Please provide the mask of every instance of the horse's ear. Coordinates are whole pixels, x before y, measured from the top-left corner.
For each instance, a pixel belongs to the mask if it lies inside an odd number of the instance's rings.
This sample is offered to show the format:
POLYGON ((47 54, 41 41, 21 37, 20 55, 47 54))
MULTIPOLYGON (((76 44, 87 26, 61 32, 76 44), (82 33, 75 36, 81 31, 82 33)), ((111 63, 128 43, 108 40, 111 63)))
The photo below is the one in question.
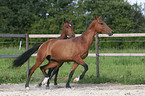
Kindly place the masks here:
POLYGON ((99 20, 101 17, 103 16, 99 16, 99 20))
POLYGON ((98 24, 100 21, 101 16, 98 17, 100 18, 97 18, 98 24))
POLYGON ((66 19, 64 17, 64 23, 66 23, 66 19))
POLYGON ((72 23, 72 19, 71 21, 68 22, 71 23, 72 23))
POLYGON ((94 17, 97 21, 97 16, 95 15, 94 16, 94 17))

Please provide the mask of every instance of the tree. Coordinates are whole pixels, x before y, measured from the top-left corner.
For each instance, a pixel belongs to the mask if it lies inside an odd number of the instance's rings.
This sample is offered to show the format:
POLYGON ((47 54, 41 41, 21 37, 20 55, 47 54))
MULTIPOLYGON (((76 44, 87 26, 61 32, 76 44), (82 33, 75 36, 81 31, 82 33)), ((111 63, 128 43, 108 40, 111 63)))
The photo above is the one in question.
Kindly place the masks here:
POLYGON ((133 6, 128 3, 129 2, 124 2, 124 0, 93 0, 86 0, 83 2, 78 3, 78 10, 80 9, 82 10, 83 8, 83 11, 76 13, 78 14, 82 14, 89 17, 95 15, 93 14, 101 15, 103 15, 102 16, 104 20, 114 31, 119 32, 134 32, 142 30, 142 27, 140 26, 143 26, 145 21, 145 17, 142 14, 139 7, 137 5, 133 6))
POLYGON ((0 9, 1 19, 2 21, 0 22, 4 25, 0 25, 0 27, 3 33, 27 33, 28 31, 28 30, 36 19, 38 19, 40 13, 44 11, 40 9, 41 3, 39 0, 3 0, 2 5, 0 5, 0 9))
POLYGON ((73 5, 71 4, 72 2, 72 0, 49 0, 46 2, 44 2, 48 4, 47 5, 45 8, 45 12, 42 12, 45 14, 41 14, 40 20, 34 22, 34 23, 30 29, 29 32, 32 33, 44 33, 42 34, 46 33, 49 34, 47 33, 56 34, 61 33, 62 28, 61 30, 63 23, 64 25, 63 19, 66 18, 67 20, 71 20, 73 16, 73 5))

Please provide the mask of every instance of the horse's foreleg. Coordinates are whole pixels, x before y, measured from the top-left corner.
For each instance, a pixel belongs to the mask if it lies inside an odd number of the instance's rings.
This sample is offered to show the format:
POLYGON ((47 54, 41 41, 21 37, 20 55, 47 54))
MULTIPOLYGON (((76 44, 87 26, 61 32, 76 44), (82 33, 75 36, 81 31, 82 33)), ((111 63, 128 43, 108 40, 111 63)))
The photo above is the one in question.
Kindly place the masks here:
POLYGON ((83 72, 80 76, 79 80, 83 79, 84 76, 88 69, 88 65, 87 64, 83 64, 85 65, 81 65, 84 67, 84 71, 83 72))
POLYGON ((79 77, 74 79, 74 82, 76 82, 82 79, 83 79, 84 76, 88 69, 88 65, 80 58, 77 58, 76 61, 77 63, 82 65, 84 67, 84 71, 83 72, 79 77))
POLYGON ((79 77, 74 79, 73 82, 77 82, 82 79, 84 78, 84 76, 88 69, 88 65, 86 63, 85 65, 81 65, 84 67, 84 71, 83 72, 79 77))
POLYGON ((66 84, 66 88, 71 88, 70 83, 70 82, 75 70, 78 66, 78 64, 76 63, 74 63, 71 71, 69 75, 69 76, 68 80, 66 84))

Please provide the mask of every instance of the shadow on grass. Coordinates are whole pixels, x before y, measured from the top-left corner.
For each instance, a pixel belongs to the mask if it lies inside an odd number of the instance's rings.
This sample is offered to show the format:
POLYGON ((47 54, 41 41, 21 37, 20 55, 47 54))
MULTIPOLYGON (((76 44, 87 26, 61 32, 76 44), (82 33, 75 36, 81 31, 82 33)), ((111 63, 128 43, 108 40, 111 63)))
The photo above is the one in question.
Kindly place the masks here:
POLYGON ((86 76, 81 80, 77 83, 84 84, 90 84, 88 83, 93 84, 108 83, 121 84, 125 84, 129 85, 129 84, 133 85, 138 84, 145 84, 145 82, 144 78, 140 78, 132 79, 132 80, 129 78, 119 78, 121 79, 108 78, 104 76, 97 77, 92 75, 90 76, 86 76))
POLYGON ((81 80, 77 83, 87 84, 85 83, 89 84, 87 83, 95 84, 106 83, 110 82, 108 83, 117 83, 115 79, 111 79, 103 76, 102 78, 102 76, 98 77, 92 75, 90 76, 86 76, 81 80))

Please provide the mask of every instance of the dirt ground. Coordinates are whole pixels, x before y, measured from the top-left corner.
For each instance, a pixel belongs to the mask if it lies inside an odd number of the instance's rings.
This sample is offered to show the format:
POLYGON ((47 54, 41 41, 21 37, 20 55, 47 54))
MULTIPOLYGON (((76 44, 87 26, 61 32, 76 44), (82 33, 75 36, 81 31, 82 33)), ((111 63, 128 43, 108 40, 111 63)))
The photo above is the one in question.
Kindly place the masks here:
POLYGON ((50 84, 50 88, 48 89, 45 88, 45 86, 43 86, 40 88, 37 87, 37 84, 30 84, 30 89, 28 90, 26 90, 24 86, 26 84, 4 84, 0 85, 0 96, 145 96, 145 85, 129 85, 111 84, 78 84, 71 84, 71 87, 73 88, 65 88, 65 84, 61 83, 63 84, 57 84, 59 85, 55 86, 52 84, 50 84))

